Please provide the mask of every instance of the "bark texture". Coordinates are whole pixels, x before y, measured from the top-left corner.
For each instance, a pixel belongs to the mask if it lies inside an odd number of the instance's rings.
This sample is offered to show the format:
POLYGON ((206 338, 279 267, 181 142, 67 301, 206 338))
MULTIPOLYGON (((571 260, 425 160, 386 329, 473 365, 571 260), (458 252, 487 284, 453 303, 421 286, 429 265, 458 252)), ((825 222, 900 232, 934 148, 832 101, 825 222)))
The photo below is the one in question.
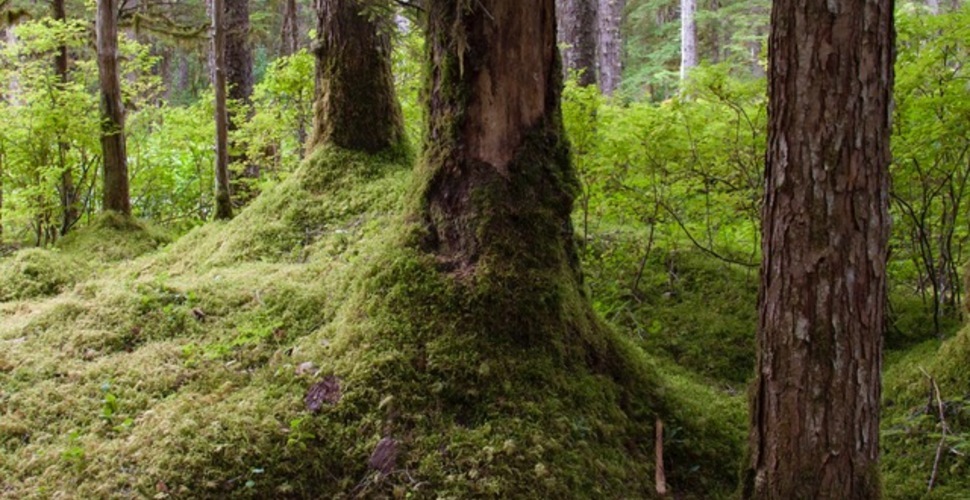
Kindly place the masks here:
POLYGON ((837 0, 826 2, 807 0, 774 0, 770 42, 769 127, 763 233, 763 254, 756 384, 751 415, 750 461, 744 484, 744 497, 763 499, 870 499, 879 497, 878 457, 881 344, 885 316, 887 239, 890 225, 888 210, 890 112, 894 54, 893 4, 892 0, 837 0))
POLYGON ((131 215, 125 136, 125 113, 122 100, 117 55, 117 14, 118 8, 116 0, 97 0, 96 37, 101 95, 102 130, 101 135, 103 171, 103 209, 107 211, 115 211, 125 215, 131 215))
POLYGON ((310 142, 310 148, 323 144, 330 144, 347 149, 368 152, 376 152, 400 145, 404 138, 402 113, 394 89, 392 72, 390 38, 363 11, 363 5, 356 0, 317 0, 318 29, 319 39, 316 48, 316 92, 314 130, 310 142))
POLYGON ((555 0, 521 2, 510 0, 483 0, 464 10, 455 9, 452 1, 429 1, 428 41, 432 63, 430 81, 431 94, 425 168, 431 179, 424 194, 426 222, 430 230, 428 249, 436 253, 444 268, 463 273, 473 272, 483 256, 512 259, 507 264, 542 268, 563 263, 550 257, 565 253, 574 259, 570 217, 575 183, 562 130, 560 111, 561 71, 556 54, 555 0))
MULTIPOLYGON (((247 110, 250 103, 253 89, 253 58, 249 41, 250 23, 249 0, 225 0, 225 67, 228 98, 234 102, 245 105, 247 110)), ((249 161, 245 153, 238 150, 229 150, 229 165, 241 165, 241 170, 231 172, 231 187, 233 202, 243 204, 256 196, 251 180, 259 179, 260 170, 258 165, 249 161)), ((227 117, 228 131, 232 135, 249 117, 244 113, 229 113, 227 117)))
POLYGON ((690 69, 696 67, 698 63, 696 23, 695 19, 696 7, 696 0, 681 0, 681 57, 680 76, 681 80, 687 79, 690 69))
POLYGON ((213 0, 212 11, 215 101, 216 153, 215 175, 216 179, 216 207, 215 218, 225 220, 232 218, 232 206, 229 174, 227 97, 226 38, 225 22, 224 15, 225 11, 224 0, 213 0))
POLYGON ((283 0, 282 24, 281 28, 280 51, 280 56, 287 56, 296 53, 299 49, 299 15, 298 4, 296 0, 283 0))
POLYGON ((557 0, 557 10, 558 42, 561 48, 562 64, 565 76, 574 71, 579 74, 578 83, 583 86, 596 85, 597 65, 597 0, 557 0))
POLYGON ((625 6, 625 0, 598 0, 598 53, 599 83, 602 92, 607 95, 611 95, 619 88, 622 78, 622 47, 621 29, 622 17, 625 6))

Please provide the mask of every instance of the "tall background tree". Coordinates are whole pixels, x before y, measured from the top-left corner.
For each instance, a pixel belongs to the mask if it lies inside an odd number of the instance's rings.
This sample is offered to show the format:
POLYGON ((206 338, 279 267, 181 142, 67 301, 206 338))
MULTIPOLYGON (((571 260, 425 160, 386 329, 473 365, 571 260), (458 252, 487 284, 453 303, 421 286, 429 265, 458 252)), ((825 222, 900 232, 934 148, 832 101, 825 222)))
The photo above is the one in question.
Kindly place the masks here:
POLYGON ((889 235, 889 146, 894 54, 893 2, 889 0, 842 1, 823 3, 807 0, 774 0, 769 51, 769 136, 763 228, 763 252, 756 380, 751 414, 750 459, 744 487, 744 498, 825 498, 870 499, 880 497, 879 460, 880 373, 885 325, 887 240, 889 235))
POLYGON ((597 80, 597 0, 557 0, 557 10, 558 42, 561 49, 563 70, 568 75, 571 71, 578 74, 578 83, 583 86, 595 85, 597 80))
POLYGON ((117 212, 124 215, 131 215, 131 205, 129 191, 128 165, 125 130, 125 112, 121 92, 118 61, 118 6, 115 0, 97 0, 96 32, 97 54, 100 79, 102 124, 101 142, 102 146, 103 184, 103 209, 117 212))
POLYGON ((365 12, 365 5, 356 0, 319 0, 316 5, 318 20, 317 29, 318 39, 314 48, 316 56, 316 91, 314 127, 308 149, 325 144, 358 151, 375 152, 399 146, 404 139, 401 109, 394 90, 394 82, 391 69, 389 28, 376 24, 387 20, 380 16, 371 19, 365 12))
POLYGON ((225 0, 212 0, 212 51, 214 56, 213 83, 215 94, 216 159, 215 164, 216 190, 215 202, 216 206, 215 217, 222 220, 230 219, 232 215, 232 207, 229 168, 228 135, 227 90, 227 74, 225 4, 225 0))
POLYGON ((607 95, 612 95, 620 86, 622 79, 623 59, 622 61, 623 47, 621 35, 621 28, 626 0, 598 0, 597 18, 598 22, 598 45, 597 66, 599 70, 599 82, 602 92, 607 95))
POLYGON ((686 79, 691 68, 695 67, 698 63, 697 46, 697 36, 695 16, 696 8, 696 0, 681 0, 681 53, 680 76, 681 80, 686 79))

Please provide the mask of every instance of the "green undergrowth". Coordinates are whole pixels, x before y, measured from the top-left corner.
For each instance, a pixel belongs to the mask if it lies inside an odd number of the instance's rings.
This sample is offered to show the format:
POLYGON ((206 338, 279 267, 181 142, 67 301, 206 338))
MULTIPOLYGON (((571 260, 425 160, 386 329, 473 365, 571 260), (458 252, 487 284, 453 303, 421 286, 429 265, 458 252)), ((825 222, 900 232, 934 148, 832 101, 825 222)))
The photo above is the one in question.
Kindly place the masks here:
POLYGON ((883 379, 883 400, 882 433, 884 491, 889 498, 909 499, 913 498, 964 499, 970 489, 970 374, 970 328, 965 328, 956 335, 946 341, 930 340, 888 356, 883 379), (937 470, 932 490, 927 493, 935 464, 937 470), (940 418, 940 400, 943 407, 943 419, 940 418), (941 454, 938 463, 936 457, 938 448, 941 454))
POLYGON ((597 310, 609 321, 628 334, 646 351, 666 358, 678 365, 683 366, 713 382, 739 392, 744 392, 744 386, 754 374, 754 335, 757 324, 758 271, 721 261, 693 249, 676 250, 653 248, 644 260, 642 245, 635 238, 618 233, 598 235, 588 244, 584 262, 597 310))
MULTIPOLYGON (((231 222, 206 224, 160 250, 101 267, 44 297, 0 303, 0 498, 171 497, 175 498, 272 497, 648 497, 653 490, 655 418, 660 417, 666 425, 664 456, 672 490, 687 498, 718 498, 733 490, 744 433, 744 402, 700 383, 694 375, 665 361, 650 358, 591 314, 575 284, 549 275, 524 275, 522 284, 503 291, 499 269, 463 281, 438 271, 435 259, 416 248, 422 229, 401 215, 411 177, 406 157, 373 158, 324 149, 314 154, 296 174, 265 194, 231 222), (308 389, 326 381, 322 406, 315 413, 305 403, 308 389), (379 445, 393 458, 382 474, 371 456, 379 445), (517 333, 524 324, 542 334, 527 339, 517 333), (549 315, 532 318, 527 313, 537 307, 549 315), (533 290, 527 298, 512 291, 533 290)), ((73 252, 67 242, 57 258, 73 252)))

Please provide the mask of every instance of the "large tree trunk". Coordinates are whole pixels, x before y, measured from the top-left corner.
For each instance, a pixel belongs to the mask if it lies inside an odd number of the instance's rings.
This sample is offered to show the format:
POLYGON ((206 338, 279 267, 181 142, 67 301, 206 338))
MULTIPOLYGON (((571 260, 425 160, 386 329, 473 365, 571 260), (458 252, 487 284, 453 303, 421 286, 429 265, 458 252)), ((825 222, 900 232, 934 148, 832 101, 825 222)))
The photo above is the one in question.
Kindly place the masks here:
POLYGON ((510 266, 562 266, 562 257, 568 257, 570 266, 575 257, 570 217, 575 183, 563 134, 559 105, 561 74, 556 55, 555 0, 524 2, 509 0, 485 0, 461 14, 448 0, 429 1, 428 41, 432 63, 426 176, 431 179, 424 194, 426 223, 431 230, 428 246, 445 268, 464 274, 474 272, 480 260, 515 256, 516 262, 502 262, 510 266))
POLYGON ((283 0, 283 7, 280 46, 279 52, 281 56, 287 56, 296 53, 299 49, 299 12, 297 0, 283 0))
POLYGON ((681 55, 680 78, 684 81, 687 77, 691 68, 696 67, 698 63, 697 44, 697 37, 695 17, 696 5, 696 0, 681 0, 681 55))
POLYGON ((557 0, 558 41, 561 47, 562 65, 565 73, 578 72, 578 83, 583 86, 596 85, 597 35, 597 0, 557 0))
POLYGON ((598 55, 599 81, 602 92, 607 95, 612 95, 620 86, 622 79, 622 54, 623 48, 621 34, 622 15, 625 5, 625 0, 598 0, 598 55))
POLYGON ((363 6, 356 0, 318 0, 317 7, 319 39, 316 48, 316 93, 314 129, 309 145, 310 149, 321 144, 331 144, 342 148, 367 152, 376 152, 398 146, 404 139, 402 114, 394 89, 391 61, 390 38, 363 11, 363 6))
POLYGON ((213 0, 211 11, 212 15, 213 41, 215 108, 216 142, 216 162, 215 166, 216 188, 216 207, 215 218, 225 220, 232 218, 232 207, 228 166, 229 162, 228 151, 228 126, 226 86, 227 82, 226 59, 226 40, 224 11, 224 0, 213 0))
POLYGON ((756 384, 751 415, 750 468, 745 477, 745 497, 762 499, 879 498, 878 456, 881 347, 885 316, 887 239, 889 234, 888 181, 891 91, 893 80, 893 1, 885 0, 819 2, 813 0, 774 0, 770 41, 769 142, 764 209, 762 274, 756 384))
POLYGON ((124 123, 124 109, 122 100, 117 57, 117 14, 118 8, 115 0, 97 0, 96 32, 98 60, 101 94, 102 131, 101 136, 103 171, 103 210, 108 211, 115 211, 124 215, 131 215, 124 123))

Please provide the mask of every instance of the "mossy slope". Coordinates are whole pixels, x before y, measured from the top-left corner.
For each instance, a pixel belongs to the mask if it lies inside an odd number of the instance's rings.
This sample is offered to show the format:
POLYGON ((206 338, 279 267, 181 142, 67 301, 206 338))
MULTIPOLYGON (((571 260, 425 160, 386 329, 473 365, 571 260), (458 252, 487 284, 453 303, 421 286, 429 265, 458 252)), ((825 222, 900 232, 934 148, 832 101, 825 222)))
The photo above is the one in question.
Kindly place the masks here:
POLYGON ((591 315, 573 285, 542 276, 522 276, 535 294, 524 298, 496 286, 505 276, 485 273, 465 281, 438 271, 434 258, 418 250, 422 229, 401 215, 411 171, 404 158, 373 158, 330 150, 318 151, 297 173, 230 222, 205 225, 158 252, 112 265, 53 298, 0 303, 0 496, 23 498, 59 495, 79 497, 342 497, 646 497, 653 491, 653 419, 659 415, 669 428, 665 452, 670 482, 677 493, 702 499, 727 495, 733 485, 743 434, 743 403, 695 383, 690 376, 650 359, 591 315), (532 318, 539 336, 517 335, 521 318, 538 302, 557 314, 532 318), (306 408, 307 389, 325 380, 327 400, 317 413, 306 408), (379 444, 391 456, 384 476, 372 456, 379 444))
POLYGON ((890 356, 884 376, 883 421, 882 425, 884 490, 888 498, 965 499, 970 491, 970 376, 967 369, 970 364, 970 327, 966 327, 954 337, 943 342, 932 340, 890 356), (947 431, 931 492, 928 487, 936 459, 937 450, 943 436, 937 396, 942 400, 947 431), (932 378, 940 392, 930 384, 932 378))

